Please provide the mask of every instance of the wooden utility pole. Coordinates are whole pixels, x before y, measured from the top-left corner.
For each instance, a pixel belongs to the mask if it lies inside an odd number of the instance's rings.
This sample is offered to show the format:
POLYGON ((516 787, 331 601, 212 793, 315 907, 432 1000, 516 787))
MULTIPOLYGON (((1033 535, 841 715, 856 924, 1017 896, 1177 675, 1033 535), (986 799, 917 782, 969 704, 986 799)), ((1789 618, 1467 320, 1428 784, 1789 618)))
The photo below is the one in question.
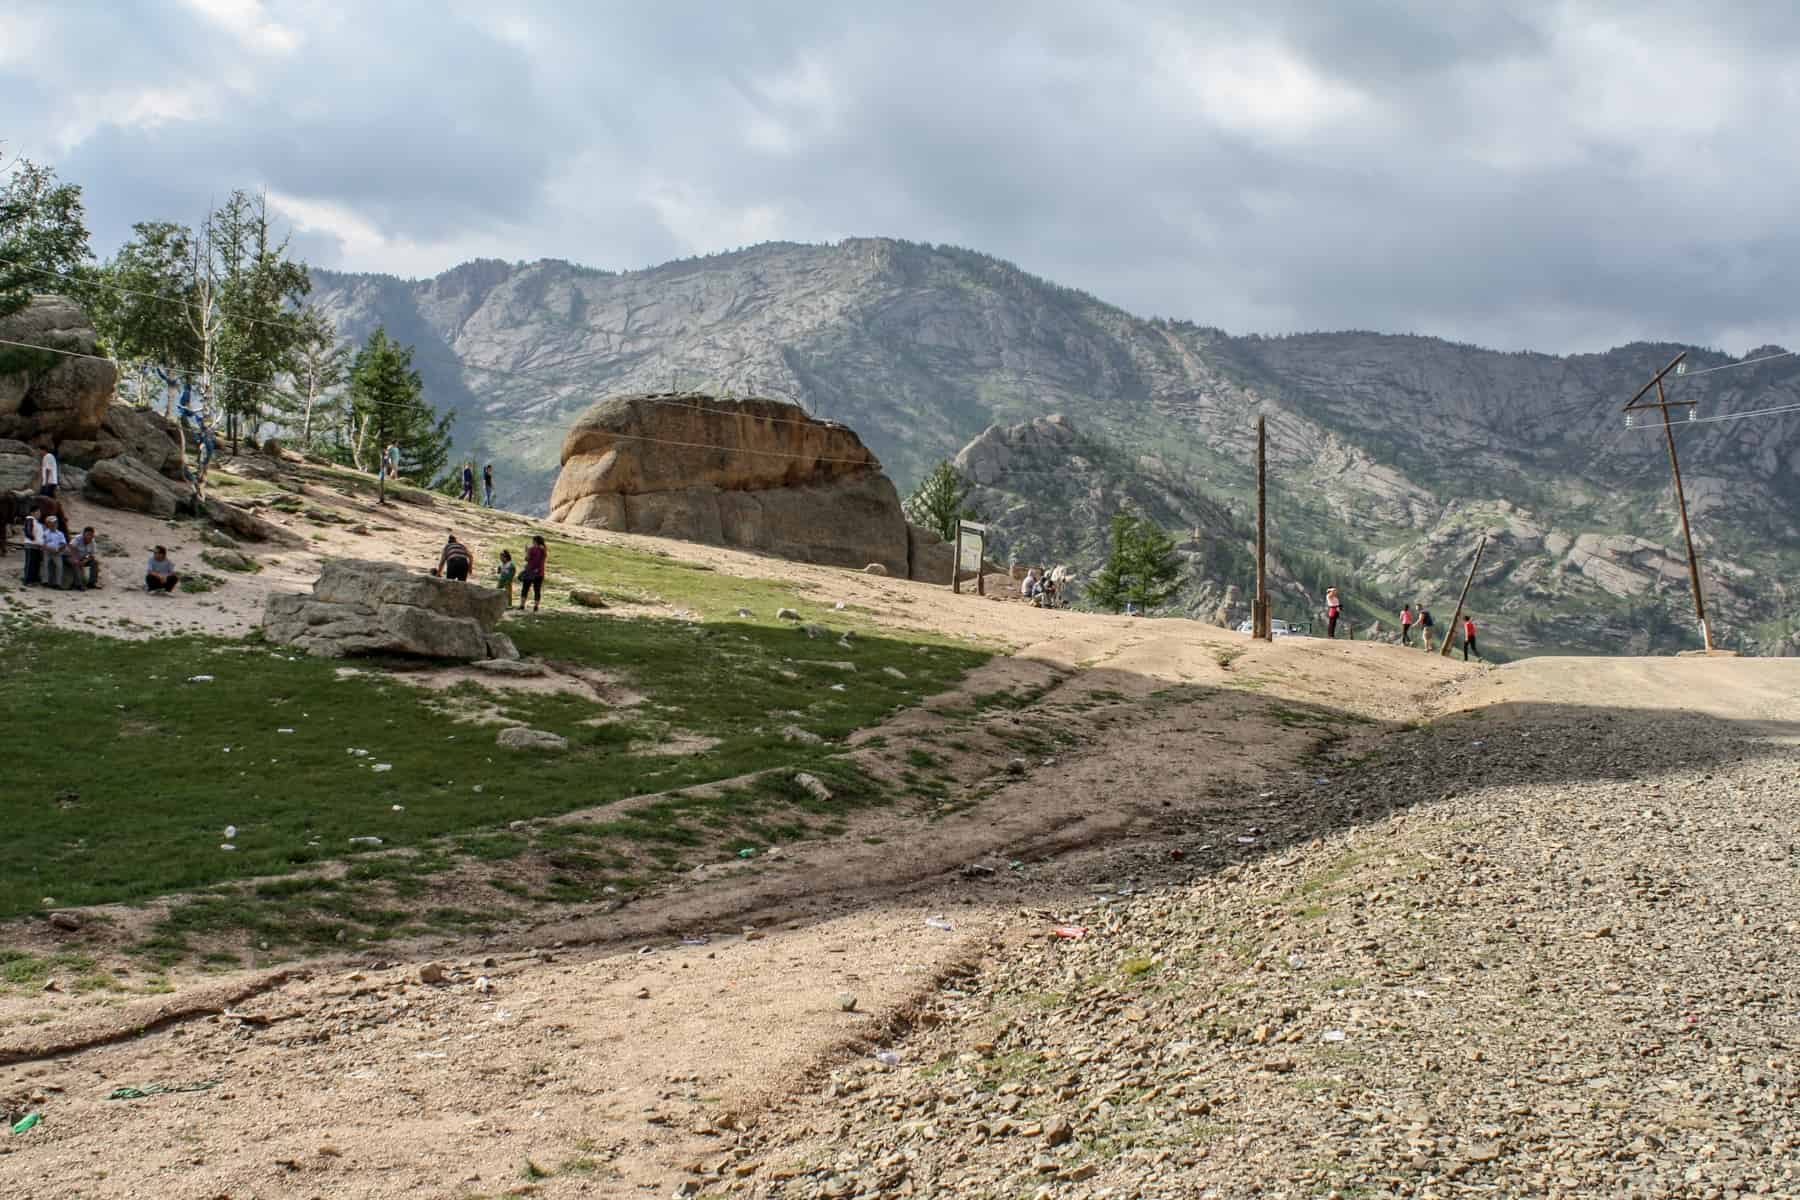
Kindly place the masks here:
POLYGON ((1253 601, 1252 637, 1266 640, 1272 640, 1272 629, 1266 578, 1266 418, 1260 414, 1257 418, 1257 522, 1256 545, 1256 589, 1253 601))
POLYGON ((1487 540, 1487 534, 1484 532, 1475 552, 1464 586, 1460 595, 1456 609, 1446 630, 1440 650, 1440 656, 1447 656, 1454 636, 1456 627, 1460 619, 1487 540))
POLYGON ((1640 409, 1657 408, 1662 419, 1686 548, 1692 594, 1705 651, 1715 649, 1705 611, 1701 581, 1690 527, 1683 486, 1669 412, 1672 407, 1692 407, 1697 401, 1667 401, 1662 380, 1684 361, 1687 353, 1684 349, 1623 407, 1627 414, 1640 409), (1656 402, 1640 402, 1653 387, 1657 396, 1656 402))

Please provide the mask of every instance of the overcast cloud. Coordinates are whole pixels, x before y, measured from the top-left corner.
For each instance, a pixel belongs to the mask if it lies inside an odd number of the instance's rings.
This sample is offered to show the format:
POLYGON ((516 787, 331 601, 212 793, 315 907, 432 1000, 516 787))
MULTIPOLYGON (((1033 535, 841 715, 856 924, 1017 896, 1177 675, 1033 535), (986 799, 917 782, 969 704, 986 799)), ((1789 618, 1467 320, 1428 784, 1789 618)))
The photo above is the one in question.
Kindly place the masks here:
POLYGON ((1428 333, 1510 349, 1589 350, 1639 338, 1697 341, 1737 352, 1772 341, 1800 345, 1800 242, 1792 209, 1800 158, 1800 6, 1776 0, 1709 5, 1258 0, 1257 4, 1035 0, 942 3, 336 2, 332 0, 10 0, 0 8, 0 140, 85 187, 97 251, 110 253, 136 219, 194 219, 233 186, 265 187, 315 265, 428 276, 471 257, 558 258, 620 270, 757 242, 880 235, 972 246, 1145 315, 1178 316, 1244 333, 1349 328, 1428 333))

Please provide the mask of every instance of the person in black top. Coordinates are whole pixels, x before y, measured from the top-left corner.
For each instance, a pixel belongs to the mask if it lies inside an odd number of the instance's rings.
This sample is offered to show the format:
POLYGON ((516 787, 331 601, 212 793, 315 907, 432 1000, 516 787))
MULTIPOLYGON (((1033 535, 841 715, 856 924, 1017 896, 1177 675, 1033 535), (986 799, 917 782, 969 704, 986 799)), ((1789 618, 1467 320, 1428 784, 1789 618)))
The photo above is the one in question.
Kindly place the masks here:
POLYGON ((467 581, 472 564, 472 555, 468 548, 460 542, 452 531, 449 535, 441 555, 437 570, 444 578, 457 581, 467 581))

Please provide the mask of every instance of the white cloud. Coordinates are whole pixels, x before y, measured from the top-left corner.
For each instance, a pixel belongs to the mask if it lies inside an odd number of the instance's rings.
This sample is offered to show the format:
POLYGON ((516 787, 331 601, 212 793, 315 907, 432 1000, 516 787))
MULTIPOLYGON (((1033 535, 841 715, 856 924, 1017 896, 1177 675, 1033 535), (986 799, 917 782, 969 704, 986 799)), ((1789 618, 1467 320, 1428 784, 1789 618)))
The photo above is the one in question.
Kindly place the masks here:
POLYGON ((287 55, 299 49, 303 40, 298 31, 269 18, 261 0, 183 0, 189 7, 236 38, 246 48, 266 54, 287 55))

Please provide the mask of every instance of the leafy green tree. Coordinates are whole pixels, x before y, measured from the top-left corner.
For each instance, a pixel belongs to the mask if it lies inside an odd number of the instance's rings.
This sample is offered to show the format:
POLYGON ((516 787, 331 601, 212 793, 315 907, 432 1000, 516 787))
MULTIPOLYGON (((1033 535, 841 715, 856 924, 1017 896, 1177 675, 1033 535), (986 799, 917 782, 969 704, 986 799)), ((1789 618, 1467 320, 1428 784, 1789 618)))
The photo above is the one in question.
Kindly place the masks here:
POLYGON ((12 165, 0 187, 0 317, 23 309, 34 292, 56 292, 84 298, 80 276, 92 258, 80 187, 58 181, 53 169, 21 158, 12 165))
POLYGON ((381 455, 390 443, 399 447, 401 474, 427 485, 442 476, 449 457, 454 409, 439 419, 424 399, 421 376, 412 366, 412 348, 392 341, 379 326, 357 353, 349 371, 349 391, 346 412, 346 448, 350 462, 360 470, 379 470, 381 455))
MULTIPOLYGON (((133 236, 97 271, 90 311, 102 340, 116 359, 136 365, 141 372, 154 368, 178 375, 194 375, 200 368, 200 351, 188 310, 193 301, 192 277, 193 239, 189 228, 172 222, 141 222, 133 226, 133 236)), ((168 415, 173 417, 173 394, 167 400, 168 415)))
POLYGON ((904 503, 905 514, 912 523, 934 530, 944 541, 954 541, 958 519, 975 519, 975 513, 966 505, 970 489, 950 460, 944 460, 927 475, 904 503))
POLYGON ((1111 527, 1111 550, 1107 561, 1088 586, 1088 597, 1097 604, 1118 612, 1129 604, 1139 610, 1147 610, 1164 604, 1180 590, 1184 566, 1175 551, 1175 543, 1165 530, 1146 517, 1123 510, 1113 516, 1111 527))

